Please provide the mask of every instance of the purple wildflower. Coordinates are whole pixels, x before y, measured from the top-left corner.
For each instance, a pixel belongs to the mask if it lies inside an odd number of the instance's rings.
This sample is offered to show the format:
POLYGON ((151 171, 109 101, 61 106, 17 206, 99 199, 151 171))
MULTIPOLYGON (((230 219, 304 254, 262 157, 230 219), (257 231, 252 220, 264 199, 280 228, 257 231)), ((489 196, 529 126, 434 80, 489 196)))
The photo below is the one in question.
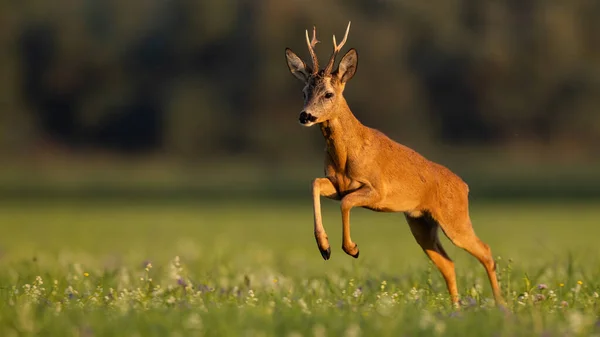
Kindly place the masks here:
POLYGON ((473 307, 477 305, 477 301, 473 298, 471 297, 467 297, 461 300, 461 305, 467 307, 473 307))

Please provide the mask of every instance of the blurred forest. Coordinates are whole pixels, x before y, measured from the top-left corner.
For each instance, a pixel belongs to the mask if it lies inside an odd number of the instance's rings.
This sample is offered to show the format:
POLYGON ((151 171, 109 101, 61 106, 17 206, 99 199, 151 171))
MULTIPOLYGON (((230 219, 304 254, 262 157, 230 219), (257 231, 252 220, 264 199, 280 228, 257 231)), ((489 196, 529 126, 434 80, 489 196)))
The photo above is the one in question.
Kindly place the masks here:
POLYGON ((296 116, 302 107, 301 84, 289 74, 284 57, 285 46, 307 58, 304 30, 316 25, 319 41, 316 50, 321 59, 330 56, 332 33, 341 36, 349 20, 353 21, 346 49, 356 47, 359 54, 359 70, 345 92, 354 114, 367 125, 375 127, 433 159, 451 157, 470 163, 501 158, 506 167, 532 162, 583 166, 598 162, 600 148, 600 0, 430 0, 322 1, 308 0, 221 0, 217 1, 167 0, 31 0, 0 2, 0 160, 12 167, 29 166, 32 159, 52 153, 65 158, 100 155, 134 161, 145 156, 200 166, 208 162, 253 163, 270 170, 306 162, 319 174, 323 143, 318 131, 299 127, 296 116))

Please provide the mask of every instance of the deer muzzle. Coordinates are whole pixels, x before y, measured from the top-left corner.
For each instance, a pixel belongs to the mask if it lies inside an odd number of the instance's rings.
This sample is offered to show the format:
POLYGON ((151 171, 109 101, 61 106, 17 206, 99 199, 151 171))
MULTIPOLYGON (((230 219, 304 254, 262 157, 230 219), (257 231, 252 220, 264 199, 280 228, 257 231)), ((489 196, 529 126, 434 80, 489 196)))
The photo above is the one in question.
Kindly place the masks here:
POLYGON ((305 125, 310 124, 316 121, 317 119, 317 118, 309 113, 303 111, 300 113, 299 120, 300 124, 305 125))

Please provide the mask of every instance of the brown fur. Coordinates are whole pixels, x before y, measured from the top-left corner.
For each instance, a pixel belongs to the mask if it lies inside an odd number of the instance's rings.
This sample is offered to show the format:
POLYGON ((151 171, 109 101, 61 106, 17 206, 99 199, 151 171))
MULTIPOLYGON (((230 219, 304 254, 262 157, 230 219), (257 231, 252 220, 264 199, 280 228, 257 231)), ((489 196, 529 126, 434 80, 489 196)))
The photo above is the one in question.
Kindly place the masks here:
POLYGON ((327 260, 330 256, 330 248, 326 232, 322 224, 320 196, 341 201, 343 243, 341 248, 351 256, 358 257, 359 251, 350 234, 350 210, 355 206, 382 212, 403 212, 417 242, 441 272, 445 280, 453 303, 458 304, 458 296, 454 264, 442 247, 438 237, 438 227, 457 246, 464 249, 478 259, 486 269, 496 302, 503 303, 495 272, 495 264, 489 247, 477 237, 472 227, 468 206, 468 186, 462 179, 443 166, 428 160, 413 150, 394 141, 378 130, 364 126, 352 113, 343 95, 345 84, 352 78, 357 67, 357 54, 353 48, 341 59, 338 70, 332 73, 325 71, 315 74, 288 48, 286 54, 290 71, 305 84, 305 102, 303 112, 310 114, 315 119, 304 125, 319 124, 326 142, 325 161, 325 177, 315 179, 312 183, 314 211, 314 234, 323 258, 327 260), (331 98, 325 98, 326 93, 333 94, 331 98))

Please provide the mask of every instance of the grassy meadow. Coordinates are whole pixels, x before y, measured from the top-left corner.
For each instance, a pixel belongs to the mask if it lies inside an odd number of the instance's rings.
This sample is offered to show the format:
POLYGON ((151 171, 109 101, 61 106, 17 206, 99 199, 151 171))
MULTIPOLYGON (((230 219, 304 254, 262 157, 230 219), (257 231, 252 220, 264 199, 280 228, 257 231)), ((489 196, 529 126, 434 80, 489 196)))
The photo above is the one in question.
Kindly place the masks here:
POLYGON ((495 308, 485 272, 476 260, 444 239, 444 246, 456 263, 462 306, 458 311, 452 307, 442 277, 416 244, 401 214, 384 214, 356 208, 352 213, 352 237, 360 248, 360 257, 355 260, 341 251, 341 225, 338 203, 323 199, 323 217, 332 247, 332 259, 323 262, 312 235, 312 205, 308 196, 299 200, 235 199, 212 201, 193 200, 133 202, 129 200, 5 202, 0 203, 0 336, 412 336, 600 336, 599 302, 600 284, 600 208, 598 202, 473 202, 470 212, 478 235, 491 246, 498 261, 498 274, 508 308, 495 308))

